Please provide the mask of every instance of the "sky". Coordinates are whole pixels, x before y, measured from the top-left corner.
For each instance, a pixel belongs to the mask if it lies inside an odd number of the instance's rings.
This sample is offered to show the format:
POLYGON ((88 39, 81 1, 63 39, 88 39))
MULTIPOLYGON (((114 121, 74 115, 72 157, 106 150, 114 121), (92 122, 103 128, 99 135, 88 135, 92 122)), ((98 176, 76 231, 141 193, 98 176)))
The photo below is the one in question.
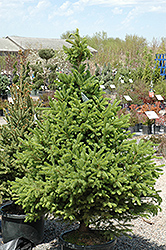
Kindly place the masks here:
POLYGON ((78 28, 81 36, 85 36, 87 35, 91 37, 97 33, 105 31, 108 37, 119 38, 125 40, 126 35, 135 35, 146 38, 148 42, 151 42, 154 38, 158 40, 166 36, 166 0, 66 0, 0 0, 0 37, 14 36, 49 38, 60 38, 63 33, 74 30, 78 28))

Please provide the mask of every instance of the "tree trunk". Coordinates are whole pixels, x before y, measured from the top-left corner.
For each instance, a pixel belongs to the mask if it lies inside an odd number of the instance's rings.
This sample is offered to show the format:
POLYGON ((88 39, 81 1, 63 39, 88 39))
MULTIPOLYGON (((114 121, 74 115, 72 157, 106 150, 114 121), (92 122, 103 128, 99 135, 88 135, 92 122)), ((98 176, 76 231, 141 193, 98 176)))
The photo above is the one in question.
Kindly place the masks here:
POLYGON ((82 232, 88 232, 89 230, 89 226, 85 226, 87 225, 82 221, 80 221, 79 231, 82 232))

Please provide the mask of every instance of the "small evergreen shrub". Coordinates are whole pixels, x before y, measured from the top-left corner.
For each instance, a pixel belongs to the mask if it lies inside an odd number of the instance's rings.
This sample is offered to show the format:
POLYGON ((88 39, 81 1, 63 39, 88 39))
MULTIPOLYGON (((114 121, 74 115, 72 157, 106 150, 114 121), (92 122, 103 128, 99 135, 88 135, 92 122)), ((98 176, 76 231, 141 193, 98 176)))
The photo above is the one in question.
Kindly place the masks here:
POLYGON ((142 140, 137 144, 123 128, 129 126, 128 119, 128 115, 122 115, 118 118, 118 112, 120 108, 115 100, 113 104, 108 104, 108 100, 103 97, 103 91, 101 90, 99 81, 92 76, 87 76, 85 60, 89 54, 85 41, 80 39, 78 29, 75 34, 72 34, 69 41, 73 47, 65 50, 71 63, 73 68, 70 74, 59 74, 59 81, 57 81, 57 89, 54 100, 50 100, 50 109, 44 112, 42 122, 38 121, 38 127, 29 130, 34 134, 30 137, 26 135, 26 139, 21 139, 22 151, 17 153, 17 164, 28 169, 28 174, 22 178, 17 178, 12 184, 13 197, 24 209, 27 214, 27 220, 32 220, 37 218, 43 213, 51 212, 66 219, 79 221, 80 224, 79 231, 88 231, 89 227, 105 229, 111 238, 131 230, 130 225, 131 220, 141 216, 156 215, 160 208, 161 198, 159 195, 159 190, 155 190, 155 184, 161 173, 161 167, 156 165, 153 160, 154 156, 154 151, 151 142, 145 142, 142 140))

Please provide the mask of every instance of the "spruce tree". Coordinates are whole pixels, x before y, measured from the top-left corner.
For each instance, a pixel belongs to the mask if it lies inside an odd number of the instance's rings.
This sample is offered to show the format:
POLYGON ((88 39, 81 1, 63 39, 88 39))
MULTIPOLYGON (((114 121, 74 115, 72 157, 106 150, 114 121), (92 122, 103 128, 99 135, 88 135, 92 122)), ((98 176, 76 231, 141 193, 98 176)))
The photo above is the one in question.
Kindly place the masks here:
MULTIPOLYGON (((22 166, 17 166, 15 162, 16 158, 15 153, 20 150, 20 143, 19 138, 23 138, 30 133, 29 128, 35 128, 35 117, 36 113, 35 108, 38 105, 36 101, 35 103, 30 96, 30 86, 27 81, 29 69, 29 62, 25 67, 21 60, 21 72, 19 77, 14 77, 15 83, 12 83, 10 90, 12 102, 6 102, 5 119, 7 123, 0 127, 0 177, 1 175, 0 182, 0 193, 1 199, 11 199, 10 187, 8 181, 14 180, 17 177, 23 177, 25 173, 26 169, 22 166)), ((16 63, 14 66, 14 74, 15 76, 17 71, 16 68, 16 63)))
POLYGON ((25 166, 28 170, 27 174, 23 179, 17 178, 12 184, 13 197, 18 204, 22 205, 27 214, 27 219, 32 220, 38 217, 43 213, 50 212, 67 219, 80 221, 79 231, 88 231, 91 224, 96 228, 106 229, 111 237, 130 231, 128 223, 139 216, 145 216, 157 214, 161 200, 159 193, 154 187, 156 180, 160 175, 160 168, 153 162, 154 152, 151 142, 140 141, 137 145, 135 140, 131 140, 131 134, 127 134, 123 128, 128 127, 128 116, 124 115, 118 117, 117 113, 120 108, 115 100, 113 104, 108 104, 107 99, 103 97, 103 92, 100 87, 100 83, 93 75, 86 79, 85 63, 87 48, 85 41, 82 45, 78 30, 74 36, 70 35, 72 48, 67 50, 70 62, 73 66, 72 72, 68 75, 60 73, 57 85, 57 89, 54 100, 50 100, 50 108, 44 113, 42 122, 38 122, 38 127, 31 131, 33 136, 21 140, 23 151, 17 154, 17 164, 25 166), (74 60, 72 55, 74 50, 74 60))

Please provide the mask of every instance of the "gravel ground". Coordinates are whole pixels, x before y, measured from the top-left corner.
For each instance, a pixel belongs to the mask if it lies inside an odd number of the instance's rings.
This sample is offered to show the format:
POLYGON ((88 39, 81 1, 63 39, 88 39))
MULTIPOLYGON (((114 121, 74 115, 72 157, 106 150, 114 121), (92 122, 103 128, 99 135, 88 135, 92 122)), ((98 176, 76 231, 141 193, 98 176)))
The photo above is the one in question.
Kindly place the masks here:
MULTIPOLYGON (((117 242, 113 250, 166 250, 166 160, 164 159, 160 160, 155 160, 157 164, 165 164, 163 168, 163 174, 157 181, 156 185, 157 189, 162 190, 161 195, 163 200, 161 205, 162 211, 158 213, 158 215, 149 219, 143 219, 141 218, 133 221, 133 234, 131 235, 131 239, 123 236, 117 239, 117 242)), ((58 236, 63 232, 69 229, 77 227, 77 225, 72 225, 64 223, 56 219, 51 221, 50 219, 46 221, 45 228, 44 238, 42 243, 36 246, 33 250, 60 250, 58 243, 58 236)))
MULTIPOLYGON (((149 219, 143 219, 141 218, 133 221, 133 235, 131 235, 131 239, 123 236, 117 239, 117 242, 113 250, 166 250, 166 159, 163 158, 159 160, 155 160, 157 164, 164 164, 163 170, 163 174, 157 181, 156 185, 157 189, 162 190, 161 195, 163 200, 161 205, 162 211, 158 213, 158 215, 149 219)), ((53 217, 49 217, 45 222, 45 226, 44 237, 42 243, 33 248, 33 250, 60 250, 58 242, 58 237, 63 231, 69 230, 78 226, 77 224, 73 224, 65 223, 61 220, 55 219, 53 217)))

